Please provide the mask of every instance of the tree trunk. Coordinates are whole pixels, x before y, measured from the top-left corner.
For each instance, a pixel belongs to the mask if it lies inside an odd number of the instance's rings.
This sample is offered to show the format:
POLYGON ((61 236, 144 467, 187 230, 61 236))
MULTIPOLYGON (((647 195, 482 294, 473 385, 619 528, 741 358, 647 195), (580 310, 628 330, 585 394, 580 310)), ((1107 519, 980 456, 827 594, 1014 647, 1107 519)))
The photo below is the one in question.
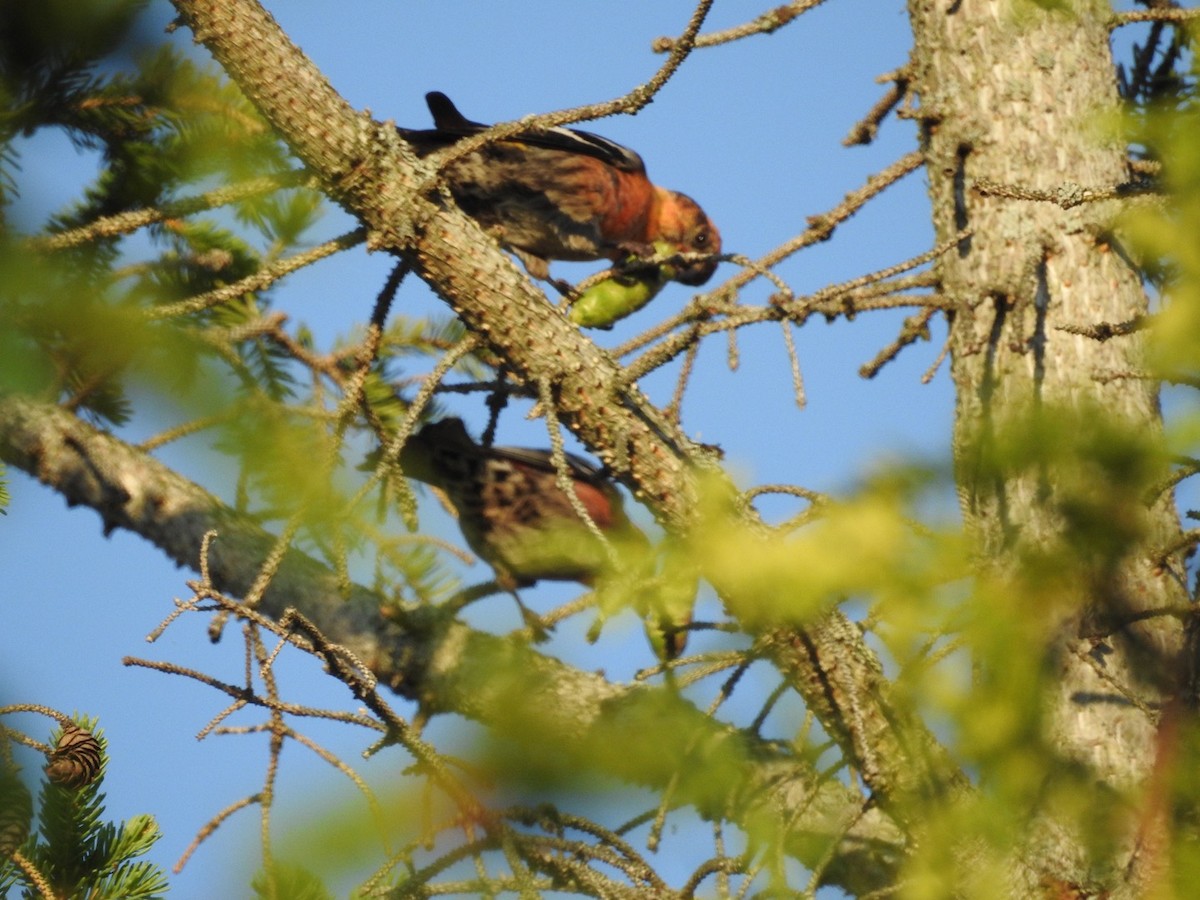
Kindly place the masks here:
MULTIPOLYGON (((1136 334, 1104 341, 1077 333, 1079 328, 1130 321, 1148 309, 1140 281, 1111 234, 1116 201, 1073 206, 1029 197, 1033 191, 1054 195, 1071 187, 1110 188, 1129 180, 1125 146, 1101 134, 1101 117, 1114 115, 1119 105, 1104 4, 1080 0, 1071 11, 1046 11, 1029 2, 994 0, 909 0, 914 37, 913 79, 920 96, 933 215, 939 243, 971 230, 940 263, 942 290, 956 302, 949 331, 956 393, 955 460, 963 516, 979 553, 981 580, 1012 616, 1034 619, 1024 629, 1055 685, 1041 716, 1043 739, 1067 760, 1083 764, 1094 780, 1118 790, 1143 783, 1155 759, 1158 711, 1174 690, 1182 636, 1177 619, 1162 616, 1120 629, 1111 623, 1138 611, 1186 603, 1182 562, 1177 553, 1163 562, 1161 549, 1177 545, 1180 524, 1169 492, 1147 503, 1134 542, 1112 563, 1063 574, 1049 589, 1030 575, 1029 558, 1062 546, 1070 524, 1064 510, 1071 481, 1095 471, 1086 453, 1056 465, 1018 465, 997 450, 1016 423, 1092 421, 1101 411, 1142 437, 1162 432, 1155 382, 1142 377, 1141 340, 1136 334)), ((1133 853, 1139 835, 1132 821, 1106 872, 1069 840, 1030 840, 1027 874, 1010 888, 1016 896, 1037 895, 1037 880, 1086 884, 1100 878, 1119 894, 1137 894, 1154 863, 1133 853)), ((1120 491, 1122 484, 1092 484, 1096 492, 1120 491)), ((1004 669, 981 674, 984 679, 1005 677, 1004 669)))

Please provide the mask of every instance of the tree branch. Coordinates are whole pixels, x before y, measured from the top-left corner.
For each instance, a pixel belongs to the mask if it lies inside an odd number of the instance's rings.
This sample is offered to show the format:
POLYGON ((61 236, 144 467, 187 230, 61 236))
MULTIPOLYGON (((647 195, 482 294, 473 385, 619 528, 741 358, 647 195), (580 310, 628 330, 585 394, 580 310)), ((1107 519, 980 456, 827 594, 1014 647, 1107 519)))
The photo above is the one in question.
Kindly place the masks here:
MULTIPOLYGON (((824 0, 793 0, 793 2, 776 7, 760 15, 750 22, 732 28, 706 34, 695 38, 693 43, 696 48, 713 46, 741 39, 756 34, 769 34, 788 24, 803 13, 819 5, 824 0)), ((652 51, 659 53, 673 52, 684 38, 675 38, 663 36, 652 41, 652 51)))
MULTIPOLYGON (((831 840, 841 840, 826 876, 856 894, 893 882, 903 849, 900 834, 881 811, 872 809, 858 819, 864 801, 841 782, 820 778, 811 767, 774 744, 711 719, 673 692, 644 686, 618 686, 538 653, 523 644, 470 629, 433 610, 382 614, 388 599, 356 584, 343 597, 336 572, 295 549, 288 551, 258 604, 260 611, 277 619, 294 606, 327 637, 362 660, 380 680, 431 711, 452 710, 516 738, 533 733, 565 757, 580 756, 618 776, 662 790, 680 769, 675 796, 710 818, 746 817, 784 836, 792 852, 811 865, 823 856, 831 840), (663 731, 646 720, 671 715, 677 744, 637 753, 630 742, 663 741, 663 731), (596 755, 594 745, 611 746, 617 741, 621 754, 596 755), (713 761, 737 778, 712 779, 713 761), (647 756, 661 759, 660 765, 632 765, 647 756), (509 677, 493 677, 501 666, 509 677)), ((70 506, 85 505, 99 512, 107 532, 120 527, 142 536, 179 564, 195 568, 204 533, 216 529, 220 535, 208 550, 208 575, 216 589, 241 596, 249 590, 276 538, 150 456, 54 406, 11 396, 0 398, 0 457, 62 494, 70 506)))

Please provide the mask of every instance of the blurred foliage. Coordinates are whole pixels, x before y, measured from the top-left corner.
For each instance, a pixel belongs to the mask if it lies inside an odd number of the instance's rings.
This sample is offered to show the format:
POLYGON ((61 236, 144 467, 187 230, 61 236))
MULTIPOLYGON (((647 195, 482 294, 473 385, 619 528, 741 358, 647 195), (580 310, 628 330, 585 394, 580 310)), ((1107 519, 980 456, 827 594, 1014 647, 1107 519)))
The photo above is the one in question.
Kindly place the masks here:
POLYGON ((269 900, 333 900, 334 894, 327 890, 317 877, 298 866, 276 864, 256 875, 251 884, 255 897, 269 900))
MULTIPOLYGON (((1124 219, 1138 251, 1143 254, 1150 270, 1159 274, 1157 282, 1164 295, 1152 340, 1152 362, 1163 379, 1193 386, 1198 382, 1196 342, 1200 331, 1200 246, 1192 239, 1200 225, 1200 150, 1196 136, 1200 127, 1200 109, 1193 94, 1186 99, 1154 102, 1131 115, 1129 125, 1131 139, 1145 146, 1163 163, 1162 183, 1168 198, 1164 206, 1139 206, 1124 219)), ((1195 85, 1195 74, 1188 76, 1188 84, 1195 85)))
MULTIPOLYGON (((1200 245, 1195 238, 1200 231, 1200 103, 1195 90, 1199 76, 1195 29, 1158 26, 1145 46, 1139 48, 1142 69, 1155 73, 1147 80, 1163 88, 1149 92, 1146 103, 1132 112, 1128 124, 1130 138, 1162 165, 1161 181, 1165 196, 1163 204, 1137 206, 1122 222, 1162 294, 1150 330, 1148 363, 1153 376, 1180 387, 1173 392, 1172 414, 1168 417, 1167 442, 1185 496, 1191 496, 1200 462, 1200 412, 1195 401, 1195 390, 1200 387, 1200 245)), ((1200 874, 1200 845, 1195 838, 1200 828, 1200 784, 1195 776, 1200 755, 1200 730, 1191 715, 1169 731, 1153 787, 1172 838, 1164 852, 1165 873, 1160 886, 1161 896, 1189 897, 1200 874)), ((1196 509, 1185 509, 1185 518, 1194 521, 1200 517, 1196 509)), ((1194 602, 1200 584, 1188 585, 1194 602)), ((1189 572, 1196 581, 1194 562, 1189 572)))
MULTIPOLYGON (((750 635, 817 623, 830 608, 861 606, 861 625, 882 651, 900 697, 938 727, 938 736, 972 775, 973 792, 913 799, 912 817, 925 827, 904 872, 901 897, 1003 897, 1013 849, 1036 838, 1031 810, 1079 833, 1098 878, 1111 873, 1113 852, 1143 803, 1138 791, 1097 790, 1092 775, 1062 751, 1046 728, 1048 689, 1056 682, 1061 623, 1079 614, 1116 565, 1145 544, 1146 503, 1165 464, 1155 436, 1133 433, 1099 411, 1044 408, 999 430, 987 464, 1011 477, 1034 472, 1056 486, 1051 503, 1062 521, 1054 543, 1029 545, 1012 568, 981 574, 959 522, 930 513, 953 478, 943 466, 885 466, 840 498, 829 498, 806 524, 767 531, 734 524, 725 493, 708 491, 704 518, 678 552, 706 560, 705 570, 734 597, 737 629, 750 635)), ((798 836, 781 831, 778 812, 758 804, 746 783, 762 760, 739 738, 743 733, 769 738, 795 767, 818 766, 824 778, 841 780, 850 768, 821 729, 773 711, 781 692, 797 703, 793 687, 769 667, 755 678, 732 674, 709 711, 734 726, 721 739, 696 740, 704 714, 676 691, 638 690, 611 700, 584 734, 559 740, 559 710, 528 703, 544 675, 524 640, 470 646, 458 690, 487 706, 495 726, 462 778, 486 814, 465 809, 431 779, 432 800, 409 793, 383 802, 393 820, 385 830, 402 844, 388 856, 396 896, 425 896, 434 889, 470 895, 488 882, 498 891, 518 883, 523 870, 539 891, 570 884, 556 854, 587 856, 618 837, 597 826, 581 846, 547 824, 565 808, 603 809, 622 793, 618 785, 671 785, 668 803, 726 819, 730 835, 739 834, 737 854, 712 844, 705 865, 724 866, 734 883, 787 893, 797 886, 783 874, 783 859, 798 836), (548 801, 539 818, 511 805, 548 801), (463 817, 483 816, 474 832, 463 817)), ((309 833, 294 838, 300 848, 315 840, 325 850, 301 856, 327 874, 370 863, 381 823, 347 808, 309 833)), ((759 649, 731 639, 679 663, 674 675, 683 689, 755 663, 759 649)), ((617 881, 649 891, 633 864, 617 881)), ((605 877, 578 893, 599 896, 616 889, 605 877)), ((625 797, 624 821, 636 823, 637 796, 625 797)), ((693 837, 688 854, 705 853, 693 837)))
MULTIPOLYGON (((0 389, 56 401, 102 425, 163 428, 150 445, 191 438, 191 448, 228 454, 236 469, 235 484, 209 484, 265 523, 289 523, 303 545, 342 569, 378 528, 375 510, 354 496, 361 478, 350 473, 370 430, 381 440, 405 421, 411 397, 403 392, 404 369, 461 341, 463 328, 453 320, 425 321, 392 316, 372 356, 361 362, 364 333, 350 334, 330 350, 317 350, 307 327, 275 311, 270 266, 310 249, 326 209, 322 194, 301 183, 297 163, 237 88, 212 67, 198 64, 144 30, 138 18, 145 2, 48 2, 0 6, 0 284, 0 389), (21 154, 28 140, 45 131, 58 131, 98 161, 98 174, 77 200, 39 226, 14 220, 10 209, 22 190, 21 154)), ((386 540, 376 554, 376 567, 391 593, 427 600, 446 596, 455 586, 445 564, 427 543, 386 540)), ((459 369, 473 378, 486 378, 487 366, 468 358, 459 369)))
MULTIPOLYGON (((1188 197, 1195 192, 1189 184, 1194 178, 1195 162, 1189 160, 1190 129, 1195 127, 1195 78, 1192 40, 1186 27, 1156 22, 1146 26, 1143 41, 1133 43, 1132 59, 1118 66, 1118 85, 1125 107, 1124 137, 1132 146, 1134 157, 1153 166, 1168 164, 1161 175, 1142 174, 1129 186, 1133 189, 1167 187, 1175 203, 1190 204, 1188 197)), ((1164 234, 1167 243, 1161 244, 1155 237, 1155 222, 1162 223, 1163 209, 1143 210, 1125 217, 1126 225, 1134 230, 1139 267, 1159 292, 1178 280, 1177 267, 1184 262, 1175 255, 1178 242, 1164 234), (1137 225, 1143 219, 1148 227, 1137 225)), ((1152 0, 1143 0, 1142 5, 1154 7, 1152 0)), ((1186 221, 1178 220, 1176 226, 1186 226, 1186 221)), ((1189 248, 1188 257, 1195 252, 1189 248)))

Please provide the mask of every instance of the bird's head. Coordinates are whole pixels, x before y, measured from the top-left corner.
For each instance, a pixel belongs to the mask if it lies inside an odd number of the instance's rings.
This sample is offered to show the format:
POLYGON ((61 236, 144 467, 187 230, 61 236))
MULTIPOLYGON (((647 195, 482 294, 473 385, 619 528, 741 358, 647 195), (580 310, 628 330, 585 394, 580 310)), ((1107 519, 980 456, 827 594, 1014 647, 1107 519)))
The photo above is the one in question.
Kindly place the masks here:
POLYGON ((667 242, 680 253, 705 254, 711 258, 684 263, 674 267, 676 271, 673 279, 689 286, 699 286, 704 284, 713 276, 718 264, 716 257, 721 252, 721 236, 700 206, 687 195, 674 191, 658 188, 657 227, 654 235, 655 241, 667 242))

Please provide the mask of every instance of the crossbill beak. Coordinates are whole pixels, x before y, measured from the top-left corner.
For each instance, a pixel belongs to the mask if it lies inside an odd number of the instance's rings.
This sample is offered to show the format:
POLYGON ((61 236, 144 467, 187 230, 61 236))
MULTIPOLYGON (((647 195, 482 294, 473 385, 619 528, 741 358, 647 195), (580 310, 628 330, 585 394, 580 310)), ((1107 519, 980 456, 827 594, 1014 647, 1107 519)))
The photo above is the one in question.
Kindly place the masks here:
POLYGON ((672 279, 689 286, 700 286, 710 280, 718 265, 717 255, 721 250, 721 236, 697 203, 690 197, 679 192, 656 187, 657 205, 657 217, 652 226, 655 250, 671 250, 686 254, 706 255, 694 261, 672 264, 672 279))
POLYGON ((713 259, 709 260, 700 260, 675 266, 676 273, 673 279, 688 286, 698 287, 708 282, 716 271, 718 264, 718 260, 713 259))

